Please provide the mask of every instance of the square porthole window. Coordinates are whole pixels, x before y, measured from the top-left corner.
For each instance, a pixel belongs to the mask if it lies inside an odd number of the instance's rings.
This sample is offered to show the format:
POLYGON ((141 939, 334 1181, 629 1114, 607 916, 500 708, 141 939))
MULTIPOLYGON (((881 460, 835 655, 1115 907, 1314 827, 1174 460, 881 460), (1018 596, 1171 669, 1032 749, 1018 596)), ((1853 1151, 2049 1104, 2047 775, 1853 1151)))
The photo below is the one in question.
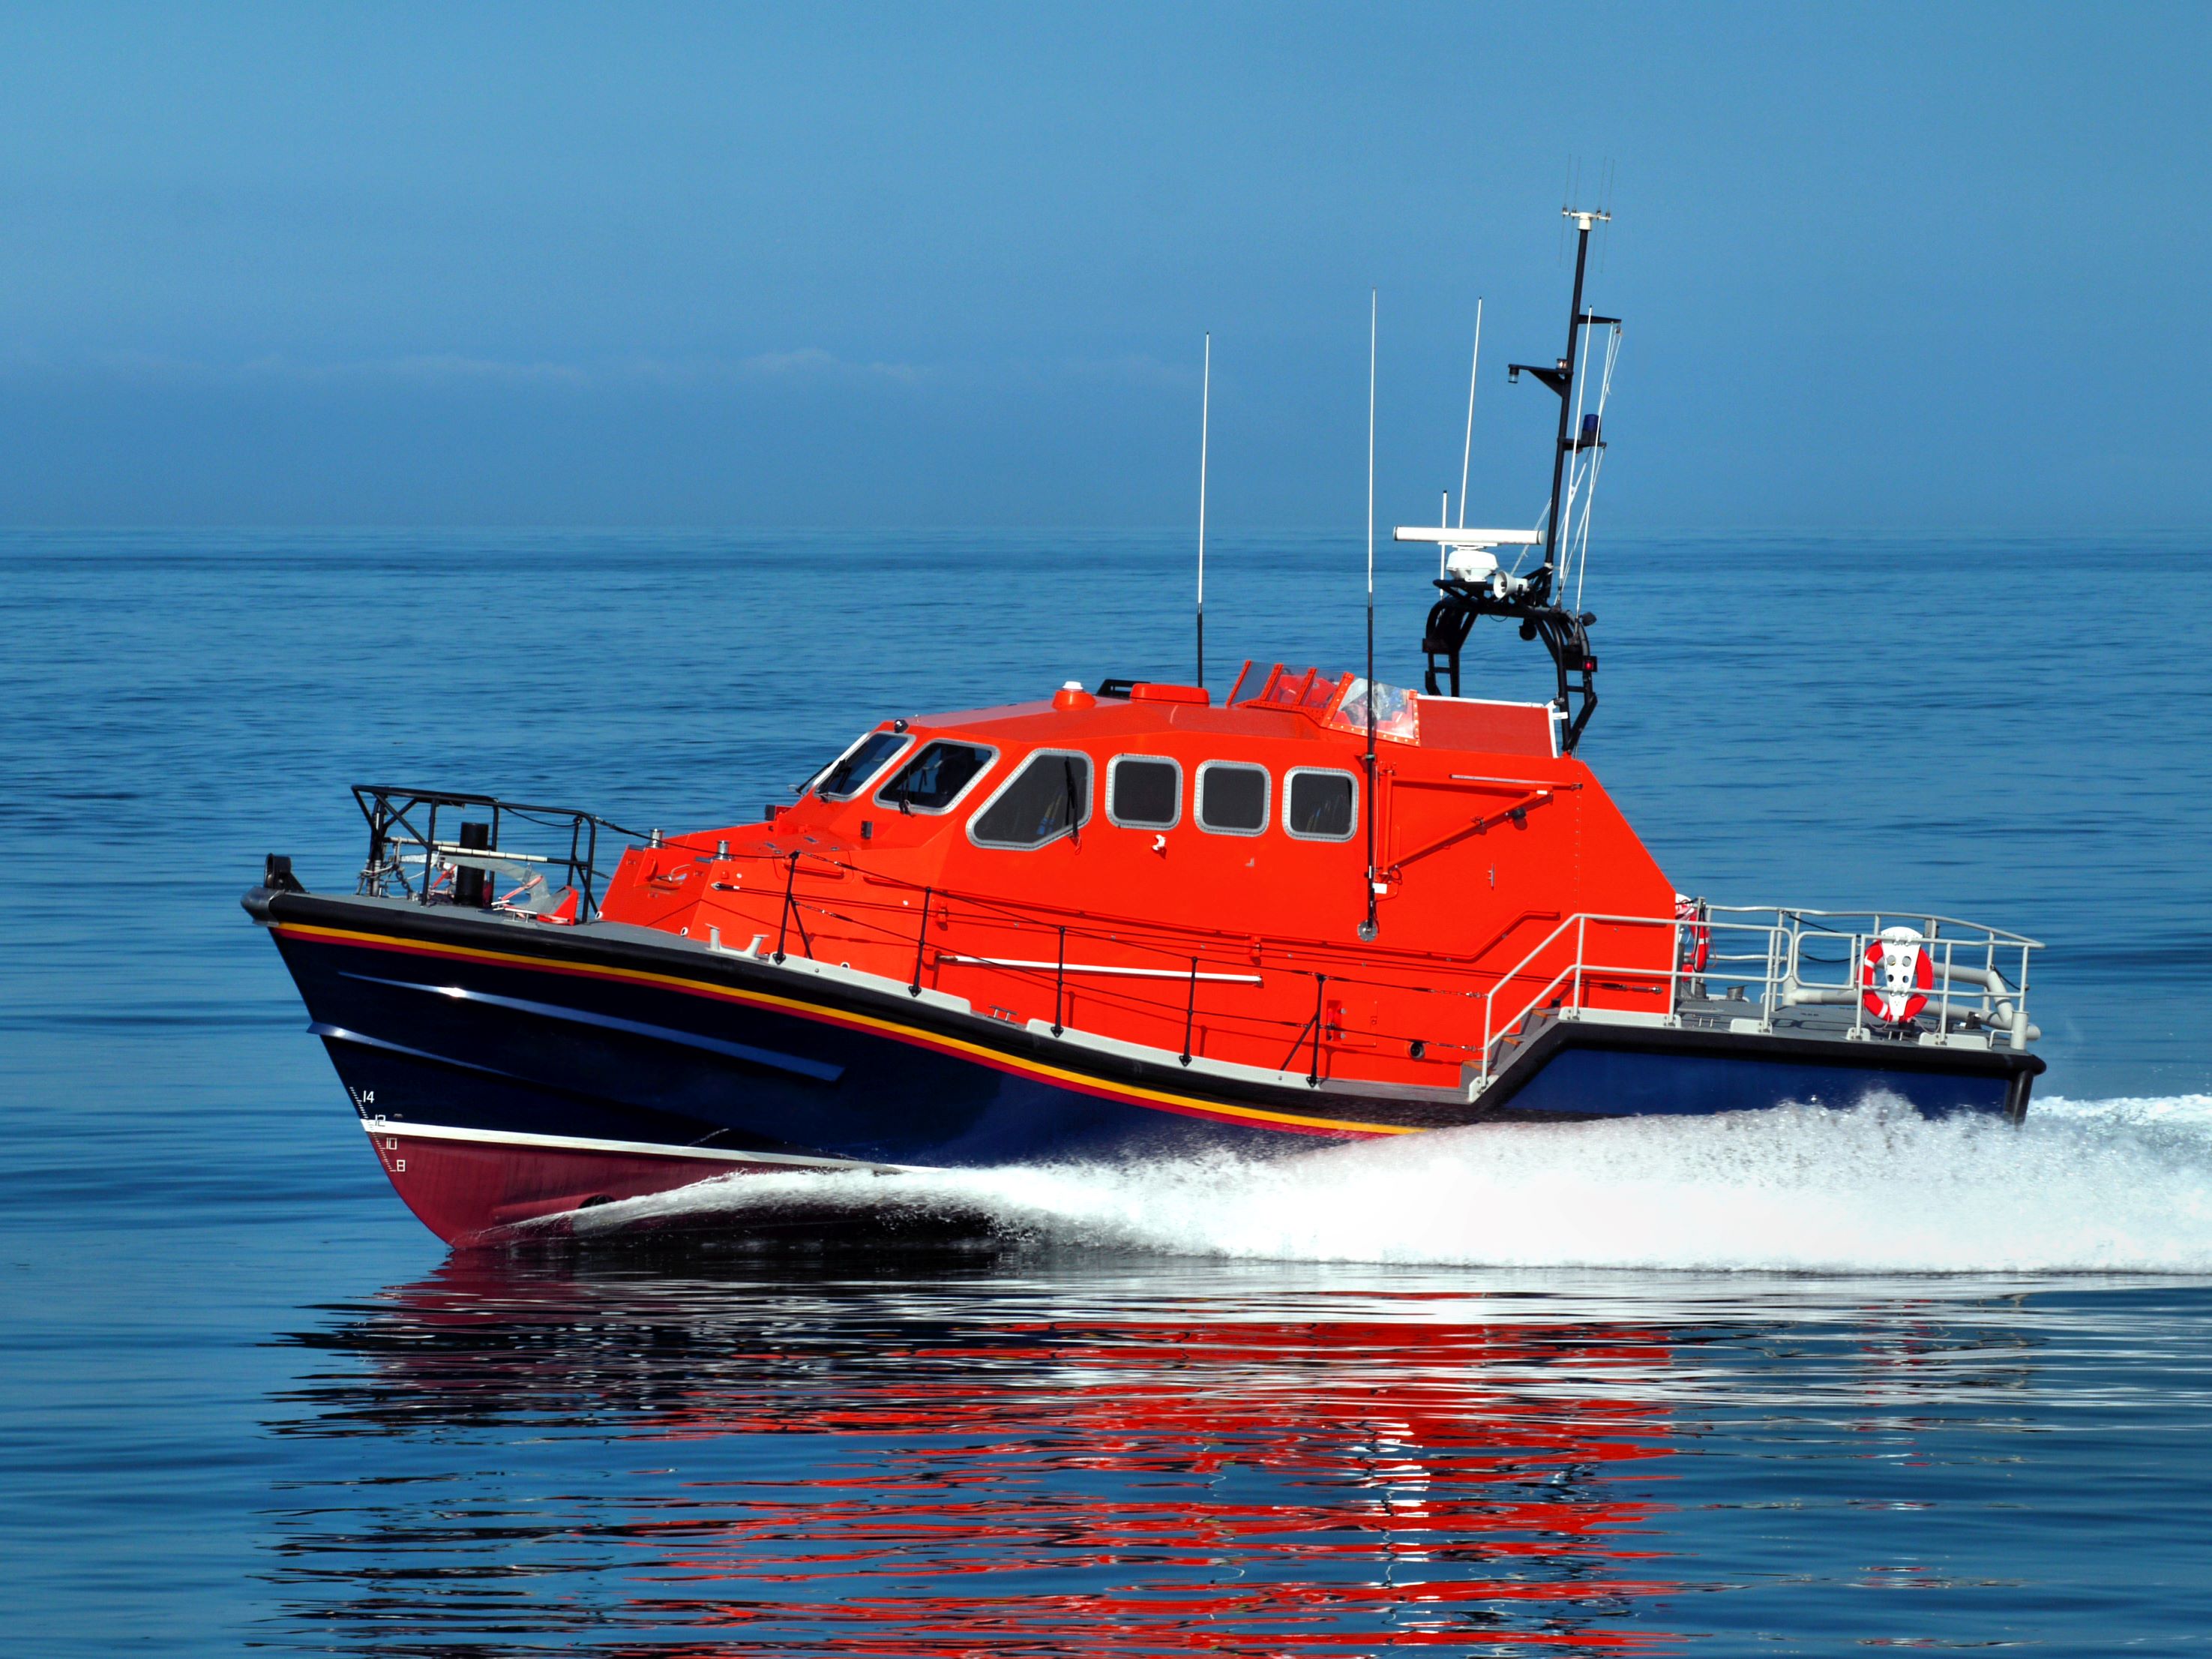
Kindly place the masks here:
POLYGON ((1109 821, 1119 827, 1164 830, 1176 826, 1181 816, 1182 781, 1181 765, 1170 758, 1124 755, 1115 759, 1109 766, 1106 806, 1109 821))
POLYGON ((1197 821, 1200 828, 1212 833, 1257 836, 1264 831, 1269 811, 1270 780, 1266 768, 1238 763, 1206 762, 1197 769, 1197 821))
POLYGON ((1294 839, 1344 841, 1352 838, 1357 821, 1358 781, 1353 775, 1341 771, 1295 768, 1286 775, 1283 829, 1294 839))

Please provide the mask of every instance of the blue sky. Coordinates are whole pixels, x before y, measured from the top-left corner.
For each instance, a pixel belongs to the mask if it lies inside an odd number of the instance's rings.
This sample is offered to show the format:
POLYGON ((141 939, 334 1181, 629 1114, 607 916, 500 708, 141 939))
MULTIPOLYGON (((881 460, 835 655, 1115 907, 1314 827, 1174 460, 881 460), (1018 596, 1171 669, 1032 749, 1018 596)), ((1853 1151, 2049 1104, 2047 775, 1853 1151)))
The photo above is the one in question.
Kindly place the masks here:
POLYGON ((1366 292, 1382 290, 1380 482, 1384 519, 1424 516, 1456 473, 1474 300, 1487 299, 1473 518, 1529 522, 1547 482, 1547 395, 1492 371, 1556 352, 1567 281, 1557 215, 1571 166, 1615 179, 1590 297, 1627 319, 1601 514, 1609 530, 2203 527, 2212 518, 2208 383, 2212 10, 2203 7, 1327 6, 509 8, 14 6, 0 15, 0 522, 173 525, 1171 526, 1194 514, 1200 335, 1215 331, 1213 513, 1222 532, 1363 521, 1366 292))

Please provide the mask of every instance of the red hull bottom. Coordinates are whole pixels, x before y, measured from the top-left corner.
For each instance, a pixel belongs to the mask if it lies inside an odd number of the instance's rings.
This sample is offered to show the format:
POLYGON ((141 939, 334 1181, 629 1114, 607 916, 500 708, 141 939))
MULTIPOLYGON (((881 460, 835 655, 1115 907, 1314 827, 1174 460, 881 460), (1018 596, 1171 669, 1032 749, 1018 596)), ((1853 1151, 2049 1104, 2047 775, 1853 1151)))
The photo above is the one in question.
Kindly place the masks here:
POLYGON ((648 1195, 733 1174, 765 1172, 773 1166, 716 1159, 431 1139, 380 1129, 370 1139, 393 1188, 421 1221, 447 1244, 458 1247, 495 1242, 514 1227, 607 1201, 648 1195))

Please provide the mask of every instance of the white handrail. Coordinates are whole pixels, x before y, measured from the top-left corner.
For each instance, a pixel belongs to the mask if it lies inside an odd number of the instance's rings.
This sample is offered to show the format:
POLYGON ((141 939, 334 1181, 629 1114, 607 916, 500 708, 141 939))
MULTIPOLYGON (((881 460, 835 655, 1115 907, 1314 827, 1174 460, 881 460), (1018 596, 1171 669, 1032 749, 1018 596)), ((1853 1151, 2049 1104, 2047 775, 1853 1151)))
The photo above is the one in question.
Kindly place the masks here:
MULTIPOLYGON (((1486 1086, 1497 1072, 1496 1048, 1551 999, 1563 1012, 1584 1010, 1591 978, 1620 976, 1666 981, 1666 1018, 1680 1019, 1685 980, 1728 979, 1758 988, 1759 1024, 1770 1033, 1782 1009, 1806 1006, 1851 1006, 1850 1036, 1868 1036, 1864 954, 1887 927, 1902 925, 1894 912, 1834 912, 1771 907, 1708 906, 1696 921, 1584 912, 1565 917, 1486 991, 1477 1088, 1486 1086), (1589 936, 1592 927, 1668 930, 1668 965, 1593 961, 1589 936), (1531 974, 1531 967, 1572 932, 1571 954, 1509 1018, 1498 1021, 1498 994, 1531 974), (1710 945, 1703 965, 1688 966, 1683 946, 1689 929, 1702 929, 1710 945), (1832 940, 1848 952, 1839 960, 1805 955, 1807 941, 1832 940), (1716 951, 1710 947, 1729 937, 1759 945, 1756 952, 1716 951), (1852 929, 1805 925, 1807 919, 1858 921, 1852 929), (1772 921, 1731 921, 1732 916, 1767 916, 1772 921)), ((1928 968, 1938 1039, 1948 1038, 1964 1024, 2005 1035, 2014 1049, 2040 1033, 2027 1019, 2026 995, 2031 953, 2045 946, 2027 936, 1948 916, 1914 917, 1928 968), (2008 981, 1997 958, 2019 954, 2017 981, 2008 981)))
MULTIPOLYGON (((1979 922, 1927 912, 1837 911, 1796 906, 1707 904, 1709 915, 1771 915, 1779 917, 1832 917, 1899 925, 1909 922, 1934 937, 1932 930, 1949 927, 1968 930, 1968 942, 1977 943, 1990 940, 2039 949, 2046 947, 2044 942, 1979 922)), ((1883 930, 1879 925, 1864 931, 1877 933, 1883 930)), ((1817 933, 1833 933, 1835 930, 1813 930, 1817 933)))

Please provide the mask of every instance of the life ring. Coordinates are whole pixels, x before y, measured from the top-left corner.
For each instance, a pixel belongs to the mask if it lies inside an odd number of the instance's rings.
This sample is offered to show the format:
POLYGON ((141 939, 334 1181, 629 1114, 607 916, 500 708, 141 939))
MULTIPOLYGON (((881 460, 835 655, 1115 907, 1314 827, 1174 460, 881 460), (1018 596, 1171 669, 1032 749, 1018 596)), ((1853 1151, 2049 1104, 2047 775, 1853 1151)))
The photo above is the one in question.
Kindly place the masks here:
POLYGON ((1674 912, 1681 956, 1679 966, 1681 972, 1695 975, 1704 973, 1710 961, 1711 939, 1705 902, 1676 894, 1674 912))
POLYGON ((1863 961, 1863 1006, 1869 1016, 1899 1025, 1913 1021, 1925 1010, 1933 985, 1932 960, 1923 937, 1912 928, 1890 928, 1867 946, 1863 961))

